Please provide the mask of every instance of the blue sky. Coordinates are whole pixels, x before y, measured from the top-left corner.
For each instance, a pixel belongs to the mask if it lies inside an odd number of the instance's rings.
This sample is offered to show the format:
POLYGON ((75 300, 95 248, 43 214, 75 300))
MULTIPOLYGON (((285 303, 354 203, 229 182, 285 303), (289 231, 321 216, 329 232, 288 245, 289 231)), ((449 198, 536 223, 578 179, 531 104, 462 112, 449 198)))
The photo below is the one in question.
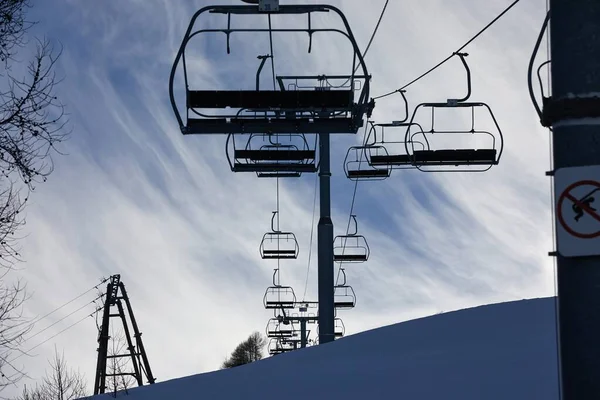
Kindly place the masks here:
MULTIPOLYGON (((238 342, 254 330, 263 331, 270 314, 262 308, 262 296, 271 279, 273 265, 258 258, 258 246, 275 206, 275 181, 229 172, 224 150, 225 137, 182 136, 169 105, 167 86, 171 65, 192 13, 208 2, 134 1, 82 2, 67 0, 36 3, 31 16, 41 21, 34 30, 65 47, 57 71, 64 79, 57 92, 68 108, 73 135, 61 148, 69 155, 56 158, 56 169, 50 179, 36 190, 28 209, 22 274, 34 296, 27 304, 27 315, 42 315, 96 284, 100 277, 119 272, 129 292, 157 380, 215 370, 238 342)), ((546 254, 552 247, 550 200, 548 133, 540 127, 527 95, 526 79, 527 63, 545 12, 545 0, 524 0, 466 50, 472 72, 474 100, 486 101, 492 108, 505 134, 505 152, 500 165, 483 174, 427 174, 414 171, 396 171, 385 181, 359 183, 355 206, 360 232, 368 238, 372 256, 368 263, 347 267, 348 281, 358 294, 357 308, 341 313, 348 334, 425 315, 482 304, 554 294, 552 261, 546 254)), ((372 76, 372 95, 382 94, 413 79, 456 49, 508 5, 509 1, 462 0, 451 4, 438 0, 418 2, 391 2, 366 60, 372 76)), ((301 296, 305 282, 314 190, 314 175, 281 183, 281 227, 296 232, 302 251, 299 260, 282 264, 282 280, 301 296)), ((20 358, 33 380, 40 377, 55 345, 93 382, 97 331, 91 318, 35 349, 35 357, 20 358)), ((412 108, 421 101, 441 101, 464 93, 464 71, 456 58, 409 88, 407 94, 412 108)), ((322 69, 344 57, 339 46, 325 38, 314 47, 326 58, 306 58, 306 39, 280 43, 276 65, 281 74, 307 67, 322 69)), ((354 183, 344 177, 342 163, 348 147, 361 141, 361 135, 333 138, 333 216, 337 234, 345 230, 354 183)), ((225 58, 224 39, 215 44, 206 43, 197 54, 198 77, 228 86, 243 76, 254 76, 255 64, 245 71, 225 58)), ((345 12, 361 48, 365 47, 384 1, 364 2, 332 1, 345 12)), ((399 96, 378 100, 373 118, 377 123, 398 119, 403 106, 399 96)), ((88 310, 74 315, 25 344, 31 347, 94 310, 91 303, 88 310)), ((231 44, 253 55, 269 52, 241 37, 231 44)), ((313 251, 307 298, 316 298, 316 255, 313 251)), ((94 298, 90 296, 53 317, 57 319, 94 298)))

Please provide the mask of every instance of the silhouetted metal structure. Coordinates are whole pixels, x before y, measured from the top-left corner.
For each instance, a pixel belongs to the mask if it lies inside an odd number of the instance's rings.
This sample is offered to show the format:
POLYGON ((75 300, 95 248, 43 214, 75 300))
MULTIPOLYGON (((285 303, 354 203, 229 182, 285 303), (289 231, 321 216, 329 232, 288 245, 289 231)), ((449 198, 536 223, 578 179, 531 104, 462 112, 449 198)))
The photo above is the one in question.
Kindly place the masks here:
POLYGON ((153 384, 155 379, 152 373, 137 323, 134 316, 130 301, 124 286, 120 279, 120 274, 110 276, 110 281, 107 286, 100 330, 98 340, 98 351, 94 390, 94 395, 105 393, 107 377, 129 375, 134 377, 139 387, 144 385, 144 375, 148 384, 153 384), (122 321, 128 352, 124 354, 108 355, 109 329, 111 318, 116 318, 122 321), (108 358, 127 358, 131 360, 133 371, 125 372, 115 371, 107 374, 107 362, 108 358), (129 323, 133 331, 134 342, 131 335, 129 323), (126 315, 125 308, 128 310, 126 315))
MULTIPOLYGON (((298 177, 302 172, 320 172, 320 218, 318 224, 318 280, 320 343, 332 342, 335 337, 333 226, 331 218, 330 159, 330 134, 356 134, 365 116, 370 117, 375 103, 369 98, 370 78, 364 59, 345 16, 338 8, 328 5, 279 5, 278 0, 256 0, 250 5, 212 5, 201 8, 192 17, 174 61, 169 80, 169 92, 171 104, 182 134, 228 134, 228 160, 232 170, 254 172, 263 177, 298 177), (232 38, 239 34, 268 37, 270 53, 258 55, 258 70, 245 81, 237 76, 223 80, 229 84, 234 81, 236 88, 207 88, 206 79, 198 78, 198 73, 188 70, 192 39, 223 34, 226 54, 232 53, 232 38), (314 37, 324 34, 336 35, 350 45, 347 74, 340 74, 339 65, 316 74, 276 74, 273 50, 273 36, 286 34, 290 36, 305 33, 308 37, 308 54, 312 49, 314 37), (238 20, 248 16, 264 16, 268 23, 266 28, 236 25, 238 20), (275 29, 271 19, 286 15, 303 16, 307 24, 300 26, 284 22, 275 29), (267 60, 271 63, 273 88, 265 89, 260 84, 260 75, 267 60), (262 147, 249 147, 253 138, 238 139, 243 134, 266 138, 270 143, 262 147), (327 14, 338 17, 342 24, 324 28, 317 26, 327 14), (309 143, 305 135, 318 135, 318 164, 316 160, 316 149, 303 145, 309 143), (279 140, 287 135, 295 135, 302 140, 297 144, 286 144, 279 140), (197 22, 201 16, 212 18, 209 25, 198 27, 197 22), (175 88, 177 75, 181 78, 183 89, 179 92, 175 88), (244 145, 237 148, 236 139, 244 145)), ((265 305, 272 304, 267 298, 281 290, 275 284, 265 296, 265 305)), ((287 63, 284 67, 293 68, 294 63, 287 63)))

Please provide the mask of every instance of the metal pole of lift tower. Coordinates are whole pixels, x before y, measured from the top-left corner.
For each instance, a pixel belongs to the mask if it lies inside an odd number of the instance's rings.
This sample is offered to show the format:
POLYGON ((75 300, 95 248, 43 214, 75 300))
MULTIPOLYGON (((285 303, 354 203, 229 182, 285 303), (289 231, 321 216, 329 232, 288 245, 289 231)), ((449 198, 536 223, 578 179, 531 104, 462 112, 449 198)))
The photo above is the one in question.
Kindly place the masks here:
POLYGON ((545 125, 553 127, 553 158, 556 207, 557 271, 561 387, 563 400, 600 399, 600 202, 600 192, 595 193, 595 201, 581 193, 594 191, 600 180, 600 0, 550 0, 550 18, 552 96, 544 106, 545 125), (568 233, 582 228, 582 221, 588 226, 587 238, 568 233), (583 217, 576 220, 567 211, 580 207, 583 217))
POLYGON ((331 191, 330 180, 331 176, 330 165, 330 133, 321 133, 319 136, 319 151, 320 207, 320 218, 318 224, 318 293, 319 309, 318 313, 319 335, 319 344, 327 343, 334 340, 334 273, 333 250, 333 223, 331 217, 331 191))

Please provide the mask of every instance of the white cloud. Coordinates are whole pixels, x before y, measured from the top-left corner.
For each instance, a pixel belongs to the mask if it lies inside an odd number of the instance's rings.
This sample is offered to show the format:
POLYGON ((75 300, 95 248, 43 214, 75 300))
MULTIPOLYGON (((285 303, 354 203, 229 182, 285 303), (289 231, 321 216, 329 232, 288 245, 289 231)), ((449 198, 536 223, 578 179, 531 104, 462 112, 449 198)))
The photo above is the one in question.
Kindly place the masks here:
MULTIPOLYGON (((262 294, 270 282, 273 265, 259 259, 258 245, 275 207, 275 182, 229 171, 224 156, 224 138, 181 136, 168 102, 167 81, 171 62, 194 9, 161 1, 94 6, 69 1, 59 6, 70 35, 57 37, 66 47, 60 66, 67 78, 59 89, 72 114, 75 132, 49 181, 37 190, 28 211, 27 239, 23 243, 28 266, 24 274, 35 294, 28 304, 28 313, 43 314, 97 283, 99 277, 120 272, 131 297, 153 370, 159 380, 215 369, 236 344, 254 330, 263 330, 271 313, 262 309, 262 294)), ((527 61, 545 9, 541 0, 534 6, 519 5, 467 49, 473 76, 473 98, 490 102, 506 136, 504 161, 485 174, 427 174, 397 171, 387 181, 359 183, 356 201, 360 232, 370 241, 372 256, 367 264, 347 267, 348 283, 355 287, 359 303, 354 311, 340 312, 349 334, 410 318, 485 303, 553 294, 551 260, 545 255, 551 247, 548 180, 543 173, 548 167, 548 136, 538 125, 525 89, 527 61)), ((400 86, 444 58, 507 6, 502 2, 465 1, 459 6, 437 1, 409 5, 391 2, 366 60, 373 75, 373 96, 400 86)), ((314 176, 280 184, 282 226, 297 233, 302 252, 298 261, 282 263, 282 282, 292 285, 300 298, 304 290, 312 209, 314 176)), ((92 383, 95 364, 96 327, 90 319, 37 349, 39 356, 24 363, 33 378, 39 377, 55 342, 71 363, 83 369, 92 383)), ((408 94, 412 107, 422 100, 443 100, 464 90, 464 72, 454 59, 409 89, 408 94)), ((341 161, 348 145, 359 141, 361 136, 334 139, 334 221, 338 235, 345 229, 353 184, 342 176, 341 161)), ((368 6, 336 1, 348 18, 363 49, 384 1, 368 6)), ((397 96, 379 100, 373 119, 380 122, 396 119, 402 104, 397 96)), ((327 60, 311 56, 311 66, 318 71, 342 56, 334 43, 315 42, 315 50, 328 55, 327 60)), ((207 54, 196 62, 203 81, 212 79, 222 67, 207 54)), ((316 298, 316 254, 313 250, 308 297, 316 298)), ((66 34, 63 27, 45 17, 49 36, 66 34)), ((308 41, 304 37, 290 53, 302 58, 308 41)), ((45 333, 49 336, 77 320, 75 316, 45 333)), ((256 57, 255 44, 245 43, 248 56, 256 57)), ((283 56, 287 49, 282 46, 275 51, 283 56)), ((246 66, 253 76, 256 65, 246 66)), ((277 60, 278 69, 289 65, 277 60)))

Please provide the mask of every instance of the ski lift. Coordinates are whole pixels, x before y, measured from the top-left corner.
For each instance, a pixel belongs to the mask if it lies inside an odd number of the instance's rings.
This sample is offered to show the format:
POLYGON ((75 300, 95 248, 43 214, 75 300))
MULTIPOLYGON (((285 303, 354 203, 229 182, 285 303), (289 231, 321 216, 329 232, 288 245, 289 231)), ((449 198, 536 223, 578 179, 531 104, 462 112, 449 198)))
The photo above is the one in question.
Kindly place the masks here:
POLYGON ((295 235, 291 232, 285 232, 275 229, 274 222, 277 211, 274 211, 271 222, 271 232, 265 233, 259 247, 260 255, 262 259, 297 259, 299 252, 299 246, 295 235))
POLYGON ((278 134, 274 135, 268 134, 253 134, 249 135, 229 134, 226 141, 227 157, 232 172, 255 172, 258 177, 300 177, 303 172, 313 173, 317 171, 317 167, 315 163, 316 153, 316 134, 315 138, 315 145, 311 148, 304 134, 278 134), (245 136, 245 144, 241 149, 236 144, 236 137, 245 136))
POLYGON ((383 146, 363 145, 361 146, 351 146, 348 150, 344 162, 344 170, 347 178, 354 181, 371 180, 383 180, 390 176, 391 172, 391 168, 387 165, 379 166, 371 165, 368 160, 374 156, 381 155, 386 155, 387 153, 383 146))
POLYGON ((280 354, 291 351, 297 349, 297 344, 293 342, 287 341, 280 338, 272 338, 269 342, 268 346, 268 350, 270 355, 275 355, 280 354))
POLYGON ((333 259, 337 262, 364 262, 368 260, 370 254, 370 250, 367 242, 364 236, 358 234, 356 215, 351 215, 351 217, 354 222, 354 232, 343 235, 336 236, 334 240, 333 253, 333 259))
POLYGON ((426 137, 421 138, 421 140, 415 140, 415 135, 419 134, 423 131, 421 126, 417 123, 410 123, 398 121, 394 121, 389 123, 374 124, 374 127, 381 127, 381 132, 379 140, 375 132, 375 146, 379 146, 385 149, 384 153, 374 154, 367 158, 370 165, 374 167, 381 167, 385 166, 391 169, 415 169, 413 151, 416 150, 429 150, 429 144, 426 137), (402 140, 392 137, 386 139, 385 128, 402 128, 406 129, 408 133, 402 132, 402 140), (414 133, 416 128, 417 133, 414 133))
POLYGON ((354 308, 356 304, 356 296, 354 291, 352 287, 347 284, 345 270, 342 268, 339 269, 343 277, 342 283, 334 286, 334 307, 337 309, 345 309, 354 308))
POLYGON ((273 286, 268 287, 263 298, 263 302, 265 309, 291 309, 295 308, 296 301, 296 297, 292 287, 279 284, 276 277, 280 269, 276 268, 273 275, 273 286))
MULTIPOLYGON (((169 94, 172 107, 183 134, 282 133, 356 133, 361 126, 365 114, 370 115, 375 103, 369 101, 370 77, 363 57, 346 18, 342 12, 334 6, 305 4, 301 5, 282 5, 267 12, 258 5, 212 5, 201 8, 192 17, 174 61, 169 80, 169 94), (230 38, 234 35, 260 34, 272 48, 274 35, 307 33, 309 42, 308 50, 310 54, 314 35, 321 33, 340 34, 351 46, 352 62, 347 66, 349 74, 343 75, 335 74, 332 68, 331 74, 307 75, 276 75, 273 69, 273 80, 278 82, 278 89, 265 90, 258 86, 258 77, 267 58, 273 58, 272 54, 258 57, 260 61, 257 73, 257 82, 254 90, 223 89, 213 90, 195 86, 194 71, 187 68, 193 64, 186 59, 192 39, 203 38, 216 33, 225 33, 227 54, 231 54, 230 38), (274 28, 270 21, 284 15, 306 15, 307 27, 296 27, 274 28), (269 21, 268 27, 237 27, 232 25, 232 17, 241 18, 248 16, 267 14, 269 21), (314 27, 313 14, 321 15, 326 13, 337 15, 341 19, 342 28, 314 27), (184 102, 175 98, 175 76, 183 77, 185 92, 185 116, 178 110, 178 103, 184 102), (217 14, 226 17, 219 21, 211 20, 211 28, 197 26, 198 17, 217 14), (181 67, 181 76, 177 71, 181 67)), ((235 82, 240 80, 234 76, 224 81, 235 82)))
POLYGON ((270 338, 289 338, 293 337, 295 333, 293 325, 289 321, 285 321, 280 318, 271 318, 268 322, 266 329, 266 336, 270 338))
POLYGON ((422 129, 412 135, 407 129, 405 141, 413 145, 411 153, 413 157, 413 163, 415 167, 422 171, 428 172, 432 171, 441 172, 457 171, 464 172, 483 172, 498 164, 503 150, 503 138, 501 130, 491 109, 487 104, 480 102, 467 102, 471 94, 471 79, 470 70, 464 58, 469 54, 463 53, 455 53, 461 60, 467 74, 467 95, 460 99, 449 99, 445 102, 435 103, 421 103, 415 109, 410 122, 412 125, 420 108, 430 110, 431 129, 426 131, 422 129), (435 129, 435 109, 456 110, 470 109, 470 129, 435 129), (487 115, 489 119, 489 129, 476 129, 476 110, 483 110, 477 115, 487 115), (428 149, 414 148, 414 143, 418 142, 411 138, 422 136, 428 144, 428 149), (452 139, 453 144, 452 148, 441 142, 448 138, 452 139), (458 139, 462 138, 465 143, 459 147, 458 139))

